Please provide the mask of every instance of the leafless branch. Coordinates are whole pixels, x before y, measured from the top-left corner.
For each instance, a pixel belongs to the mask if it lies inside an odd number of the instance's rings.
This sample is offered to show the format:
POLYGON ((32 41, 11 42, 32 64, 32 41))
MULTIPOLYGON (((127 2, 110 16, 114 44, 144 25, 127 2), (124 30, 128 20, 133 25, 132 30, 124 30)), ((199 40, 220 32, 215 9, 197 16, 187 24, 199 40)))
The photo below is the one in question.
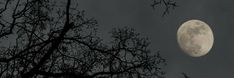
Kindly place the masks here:
POLYGON ((153 2, 151 5, 151 6, 154 10, 155 8, 156 7, 160 5, 163 5, 161 6, 165 7, 165 9, 163 13, 163 17, 164 16, 167 14, 169 14, 169 10, 171 9, 175 9, 173 8, 178 7, 177 3, 175 1, 171 0, 152 0, 153 2))

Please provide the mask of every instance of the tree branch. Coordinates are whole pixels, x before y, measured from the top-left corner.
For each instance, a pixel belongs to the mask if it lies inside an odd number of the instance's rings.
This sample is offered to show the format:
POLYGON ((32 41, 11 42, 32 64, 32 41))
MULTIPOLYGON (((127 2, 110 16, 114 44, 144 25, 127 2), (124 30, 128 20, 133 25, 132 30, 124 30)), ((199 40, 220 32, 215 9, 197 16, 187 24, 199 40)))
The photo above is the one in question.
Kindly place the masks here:
POLYGON ((72 0, 68 0, 66 10, 66 19, 67 17, 66 22, 61 33, 60 33, 59 37, 56 38, 52 43, 51 47, 48 51, 40 60, 37 65, 30 70, 30 71, 23 75, 23 78, 27 78, 31 77, 35 74, 38 73, 39 68, 44 65, 44 64, 46 61, 47 60, 50 58, 51 54, 53 54, 53 53, 58 47, 62 40, 64 36, 69 30, 72 26, 73 25, 69 24, 69 9, 71 1, 72 0))
POLYGON ((166 8, 165 9, 162 16, 166 16, 164 15, 169 14, 169 9, 173 9, 178 6, 177 3, 171 0, 153 0, 153 4, 152 2, 151 6, 154 10, 156 6, 157 8, 157 5, 162 5, 166 8))

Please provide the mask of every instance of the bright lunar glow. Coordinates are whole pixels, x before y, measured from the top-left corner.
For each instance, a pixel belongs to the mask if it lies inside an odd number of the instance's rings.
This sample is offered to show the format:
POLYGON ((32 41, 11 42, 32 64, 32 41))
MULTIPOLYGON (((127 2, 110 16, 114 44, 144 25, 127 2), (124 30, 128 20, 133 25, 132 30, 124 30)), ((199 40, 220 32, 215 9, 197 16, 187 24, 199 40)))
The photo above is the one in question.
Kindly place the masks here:
POLYGON ((183 51, 184 52, 189 55, 193 57, 199 57, 205 55, 209 52, 213 45, 214 40, 213 33, 211 29, 207 23, 206 25, 206 23, 199 20, 190 20, 188 21, 187 21, 180 26, 177 32, 177 40, 180 47, 183 51))

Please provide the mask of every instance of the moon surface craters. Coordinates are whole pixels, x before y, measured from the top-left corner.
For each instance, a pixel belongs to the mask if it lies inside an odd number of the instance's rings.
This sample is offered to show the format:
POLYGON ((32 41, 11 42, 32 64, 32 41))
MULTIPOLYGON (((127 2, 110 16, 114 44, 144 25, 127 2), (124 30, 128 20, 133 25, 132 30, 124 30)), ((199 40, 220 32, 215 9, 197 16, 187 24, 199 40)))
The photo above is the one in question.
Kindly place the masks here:
POLYGON ((207 24, 199 20, 191 20, 186 22, 181 25, 177 32, 178 42, 182 50, 187 54, 191 56, 196 57, 202 56, 208 53, 211 48, 213 44, 213 35, 212 31, 207 24))

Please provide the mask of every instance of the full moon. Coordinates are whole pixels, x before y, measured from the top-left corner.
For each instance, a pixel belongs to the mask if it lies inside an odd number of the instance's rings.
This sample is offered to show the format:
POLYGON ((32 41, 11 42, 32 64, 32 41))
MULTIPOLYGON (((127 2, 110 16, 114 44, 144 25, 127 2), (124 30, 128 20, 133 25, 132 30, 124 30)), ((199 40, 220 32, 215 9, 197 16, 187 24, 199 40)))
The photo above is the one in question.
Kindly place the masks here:
POLYGON ((194 57, 198 57, 206 55, 210 50, 212 48, 214 40, 213 33, 210 27, 209 26, 209 25, 202 21, 198 20, 190 20, 185 22, 179 27, 179 28, 177 32, 177 40, 180 47, 183 51, 184 52, 190 56, 194 57))

